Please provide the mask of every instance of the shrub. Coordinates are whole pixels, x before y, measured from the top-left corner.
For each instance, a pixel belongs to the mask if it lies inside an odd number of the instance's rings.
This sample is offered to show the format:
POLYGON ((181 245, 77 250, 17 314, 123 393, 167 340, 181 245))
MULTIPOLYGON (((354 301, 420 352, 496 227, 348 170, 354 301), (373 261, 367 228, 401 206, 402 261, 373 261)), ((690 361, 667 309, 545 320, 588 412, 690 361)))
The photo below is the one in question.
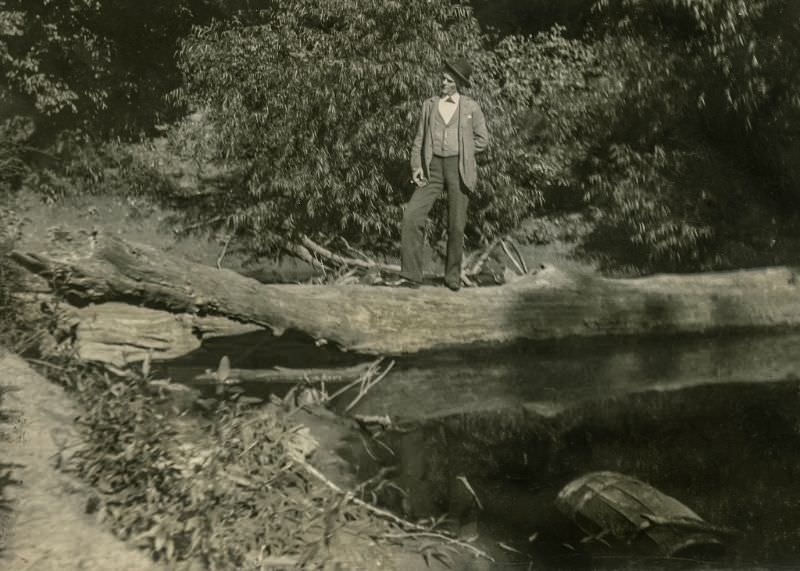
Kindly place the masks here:
MULTIPOLYGON (((593 89, 586 80, 609 71, 594 53, 595 46, 563 38, 560 29, 532 38, 508 38, 492 51, 468 8, 458 3, 341 1, 319 4, 303 0, 276 1, 268 11, 198 29, 182 46, 181 62, 186 84, 177 94, 180 102, 205 113, 213 128, 213 158, 230 169, 230 183, 220 192, 199 193, 192 223, 204 220, 229 229, 262 253, 277 253, 287 243, 306 235, 325 241, 338 236, 373 251, 388 253, 395 248, 401 204, 410 194, 408 153, 422 99, 436 92, 436 78, 444 54, 468 54, 477 68, 471 93, 484 107, 495 142, 479 164, 480 182, 473 198, 472 219, 468 233, 476 243, 510 230, 542 204, 544 194, 570 185, 569 166, 584 147, 573 136, 590 128, 603 102, 613 91, 593 89)), ((182 140, 180 146, 194 146, 191 141, 182 140)))
MULTIPOLYGON (((798 75, 797 10, 786 0, 761 0, 749 3, 720 0, 602 0, 596 4, 599 25, 625 50, 625 95, 620 115, 608 137, 597 146, 583 166, 587 204, 596 209, 598 232, 630 246, 627 252, 619 250, 617 257, 649 269, 708 269, 737 263, 721 254, 729 242, 753 250, 773 247, 775 219, 784 220, 785 231, 791 231, 791 211, 797 207, 794 131, 800 118, 800 98, 796 98, 798 75), (752 221, 755 211, 761 215, 760 223, 752 221)), ((751 264, 762 258, 776 261, 769 251, 766 258, 753 254, 751 264)))
POLYGON ((243 569, 255 570, 282 568, 322 569, 325 564, 344 569, 371 568, 382 549, 402 536, 424 556, 448 558, 451 547, 439 541, 416 541, 413 528, 407 535, 397 522, 380 516, 351 501, 352 497, 329 487, 307 469, 300 427, 283 407, 273 404, 256 408, 242 404, 236 399, 218 399, 206 404, 207 414, 175 414, 166 381, 132 371, 124 378, 113 378, 93 367, 71 361, 62 364, 67 378, 62 378, 73 390, 83 408, 78 422, 85 428, 86 444, 71 457, 68 464, 97 489, 97 498, 90 503, 102 522, 106 521, 118 536, 151 551, 155 559, 169 563, 198 558, 212 570, 243 569), (343 536, 361 539, 345 541, 346 550, 338 546, 343 536))

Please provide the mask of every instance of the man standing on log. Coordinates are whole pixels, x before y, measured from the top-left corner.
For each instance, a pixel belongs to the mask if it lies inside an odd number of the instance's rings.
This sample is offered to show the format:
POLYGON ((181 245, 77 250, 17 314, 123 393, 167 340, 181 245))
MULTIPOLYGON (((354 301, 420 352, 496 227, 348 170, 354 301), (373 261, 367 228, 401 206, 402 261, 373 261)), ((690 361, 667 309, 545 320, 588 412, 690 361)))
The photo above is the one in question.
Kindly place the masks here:
POLYGON ((477 102, 462 93, 462 88, 470 86, 471 66, 465 58, 444 62, 439 95, 426 99, 423 103, 417 131, 411 150, 412 181, 417 187, 405 208, 402 225, 401 252, 402 256, 401 279, 396 285, 418 288, 422 281, 424 230, 428 215, 434 203, 441 195, 443 190, 447 190, 448 210, 448 236, 444 284, 453 291, 460 290, 464 232, 468 202, 468 193, 475 188, 477 177, 475 155, 485 150, 490 139, 483 113, 477 102))

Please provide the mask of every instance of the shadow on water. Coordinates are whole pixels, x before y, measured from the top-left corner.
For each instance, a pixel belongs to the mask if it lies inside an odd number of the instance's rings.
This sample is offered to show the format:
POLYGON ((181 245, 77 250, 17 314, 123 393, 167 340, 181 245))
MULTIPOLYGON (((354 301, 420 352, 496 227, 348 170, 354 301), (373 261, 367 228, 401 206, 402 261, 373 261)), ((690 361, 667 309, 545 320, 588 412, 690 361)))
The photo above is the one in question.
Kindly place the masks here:
MULTIPOLYGON (((540 412, 554 414, 576 402, 652 389, 673 389, 707 383, 768 381, 800 376, 800 332, 773 334, 736 334, 633 337, 574 338, 543 342, 523 342, 500 346, 493 345, 424 352, 396 357, 392 372, 366 396, 354 411, 361 414, 387 414, 395 418, 414 420, 465 412, 515 407, 525 403, 539 408, 540 412)), ((374 356, 343 352, 332 346, 316 346, 311 338, 301 333, 289 331, 279 338, 265 332, 210 339, 199 349, 186 356, 163 363, 161 369, 174 380, 185 382, 208 369, 216 369, 221 357, 227 355, 233 367, 259 369, 275 367, 308 368, 343 367, 374 360, 374 356)))
POLYGON ((332 346, 317 346, 313 338, 303 333, 290 330, 280 336, 275 336, 268 332, 255 332, 234 336, 212 338, 204 342, 200 348, 184 356, 160 363, 158 367, 161 372, 179 382, 187 382, 207 369, 216 370, 222 356, 228 356, 233 367, 245 369, 268 369, 273 367, 310 368, 345 367, 373 359, 361 355, 344 352, 332 346))
POLYGON ((700 561, 657 559, 657 553, 633 555, 610 550, 599 541, 588 541, 553 507, 556 494, 570 481, 589 472, 608 470, 633 476, 678 499, 710 523, 737 529, 742 533, 729 543, 725 557, 716 563, 716 568, 796 568, 800 563, 800 466, 796 459, 800 446, 800 381, 706 385, 665 392, 651 391, 583 402, 549 418, 524 409, 455 415, 428 421, 411 433, 397 434, 390 440, 399 457, 397 483, 410 492, 402 504, 413 517, 450 513, 456 530, 465 526, 506 562, 533 562, 536 569, 587 568, 687 568, 701 565, 700 561), (484 508, 479 509, 459 477, 466 478, 484 508), (496 547, 498 540, 521 552, 516 557, 496 547))
MULTIPOLYGON (((575 569, 580 568, 674 569, 712 565, 688 560, 666 560, 605 550, 600 542, 582 542, 574 527, 555 510, 554 497, 565 484, 590 471, 609 470, 633 476, 686 504, 708 522, 740 530, 718 568, 798 568, 800 558, 800 427, 800 332, 775 335, 751 334, 634 338, 574 339, 421 353, 397 358, 395 368, 352 411, 364 415, 388 415, 415 429, 383 435, 394 453, 378 457, 384 467, 394 467, 394 480, 407 494, 382 498, 387 504, 413 518, 449 513, 455 530, 479 535, 479 542, 504 562, 495 568, 575 569), (484 507, 478 509, 459 476, 468 480, 484 507), (500 540, 519 554, 497 547, 500 540)), ((307 336, 290 332, 279 339, 263 333, 210 341, 197 353, 164 365, 175 380, 184 380, 217 364, 223 354, 238 368, 347 366, 374 358, 314 345, 307 336)), ((356 463, 365 455, 360 438, 341 446, 340 454, 356 463)), ((351 399, 345 394, 333 407, 342 410, 351 399)))
POLYGON ((546 414, 555 414, 574 403, 653 389, 666 390, 708 383, 767 381, 800 375, 800 353, 794 350, 800 343, 800 333, 779 335, 728 335, 636 338, 630 337, 561 340, 548 342, 524 342, 502 347, 471 347, 467 349, 424 353, 398 358, 395 369, 384 381, 373 389, 356 410, 363 414, 383 414, 411 419, 426 418, 470 411, 516 407, 524 403, 546 414))

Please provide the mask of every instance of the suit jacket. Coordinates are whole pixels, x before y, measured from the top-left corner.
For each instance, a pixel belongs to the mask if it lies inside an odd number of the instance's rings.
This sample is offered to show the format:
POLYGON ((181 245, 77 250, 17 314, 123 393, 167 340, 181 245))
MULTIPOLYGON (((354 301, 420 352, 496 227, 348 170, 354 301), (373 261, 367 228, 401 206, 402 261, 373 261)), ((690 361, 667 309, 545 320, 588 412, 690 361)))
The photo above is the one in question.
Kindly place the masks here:
MULTIPOLYGON (((478 103, 466 95, 460 94, 458 114, 459 136, 459 170, 463 184, 469 190, 474 189, 477 179, 477 169, 475 159, 475 154, 484 151, 489 141, 489 135, 483 113, 478 103)), ((424 100, 416 135, 412 145, 411 158, 412 171, 422 167, 426 177, 429 177, 429 168, 433 153, 432 133, 434 117, 433 113, 438 113, 439 96, 435 96, 424 100)))

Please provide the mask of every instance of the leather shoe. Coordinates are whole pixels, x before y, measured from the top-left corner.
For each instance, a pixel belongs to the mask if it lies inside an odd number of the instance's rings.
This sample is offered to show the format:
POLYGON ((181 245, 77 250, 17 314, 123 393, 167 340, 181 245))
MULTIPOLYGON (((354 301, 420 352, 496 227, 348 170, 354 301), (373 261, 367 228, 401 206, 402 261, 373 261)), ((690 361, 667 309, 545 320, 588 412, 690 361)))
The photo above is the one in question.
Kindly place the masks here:
POLYGON ((461 286, 460 284, 455 284, 451 282, 445 281, 445 284, 450 290, 455 292, 460 290, 461 286))
POLYGON ((416 281, 411 280, 404 278, 402 278, 394 282, 390 283, 391 286, 397 287, 401 287, 414 289, 418 289, 421 285, 421 283, 416 281))

